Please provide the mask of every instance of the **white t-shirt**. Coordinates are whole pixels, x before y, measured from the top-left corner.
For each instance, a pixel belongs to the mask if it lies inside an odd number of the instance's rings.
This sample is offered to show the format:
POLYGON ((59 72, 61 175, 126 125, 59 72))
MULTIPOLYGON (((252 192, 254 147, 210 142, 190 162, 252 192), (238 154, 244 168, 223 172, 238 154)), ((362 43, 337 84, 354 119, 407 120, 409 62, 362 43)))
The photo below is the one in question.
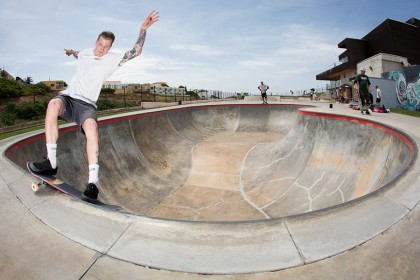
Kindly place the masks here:
POLYGON ((268 88, 268 86, 264 84, 262 84, 258 87, 261 92, 262 93, 266 93, 266 92, 268 88))
POLYGON ((78 57, 78 65, 76 74, 69 83, 67 88, 61 93, 91 104, 96 107, 96 102, 98 99, 103 84, 106 80, 118 67, 118 65, 125 53, 115 53, 109 52, 101 57, 94 56, 94 49, 90 48, 79 52, 78 57))
POLYGON ((377 98, 381 98, 381 91, 378 87, 377 92, 377 98))

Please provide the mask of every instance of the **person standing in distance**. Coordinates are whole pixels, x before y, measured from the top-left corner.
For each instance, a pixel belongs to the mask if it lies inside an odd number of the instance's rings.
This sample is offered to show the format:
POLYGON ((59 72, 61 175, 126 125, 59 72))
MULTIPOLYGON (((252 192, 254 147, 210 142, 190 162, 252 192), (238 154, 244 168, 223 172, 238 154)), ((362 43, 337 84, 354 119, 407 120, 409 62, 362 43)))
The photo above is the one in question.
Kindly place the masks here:
POLYGON ((363 68, 361 70, 361 74, 357 75, 355 80, 355 84, 356 90, 359 94, 360 99, 362 104, 362 109, 367 109, 367 108, 366 104, 369 103, 370 97, 371 88, 371 84, 368 76, 365 74, 366 70, 367 69, 363 68))
POLYGON ((267 101, 267 93, 266 93, 269 88, 269 86, 264 84, 261 80, 260 86, 259 84, 258 89, 260 90, 262 99, 263 100, 263 104, 268 104, 267 101))
POLYGON ((382 96, 380 88, 377 86, 376 87, 376 105, 379 106, 380 106, 380 104, 382 96))
POLYGON ((116 70, 130 60, 140 55, 145 41, 147 29, 159 20, 159 13, 153 10, 146 18, 141 26, 137 41, 132 49, 122 54, 109 52, 113 44, 115 37, 113 33, 109 31, 104 31, 100 33, 95 43, 95 47, 79 51, 75 51, 71 49, 64 49, 67 56, 73 55, 78 61, 77 71, 75 75, 69 83, 67 88, 56 97, 49 102, 46 114, 45 123, 45 131, 47 151, 47 159, 42 162, 34 162, 29 166, 35 173, 55 175, 57 172, 57 161, 58 121, 59 117, 69 122, 74 122, 81 127, 81 130, 86 137, 86 148, 89 171, 89 176, 88 183, 85 190, 82 195, 82 199, 92 203, 96 203, 99 192, 99 150, 98 131, 96 105, 101 89, 103 82, 116 70))

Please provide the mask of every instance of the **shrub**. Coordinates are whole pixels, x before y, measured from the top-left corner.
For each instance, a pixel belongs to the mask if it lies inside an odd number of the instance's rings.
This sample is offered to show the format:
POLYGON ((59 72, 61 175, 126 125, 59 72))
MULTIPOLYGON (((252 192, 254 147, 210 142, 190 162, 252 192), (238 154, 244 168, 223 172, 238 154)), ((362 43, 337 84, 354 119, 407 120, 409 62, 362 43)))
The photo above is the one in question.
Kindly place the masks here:
POLYGON ((47 107, 45 102, 38 102, 36 103, 25 103, 21 105, 17 106, 16 111, 19 119, 32 120, 40 119, 40 118, 45 116, 46 108, 47 107))
POLYGON ((23 91, 22 86, 18 83, 16 81, 12 81, 4 78, 0 78, 0 98, 17 97, 21 95, 23 91))
POLYGON ((106 110, 113 109, 119 107, 118 103, 116 102, 111 101, 107 100, 98 100, 97 105, 97 110, 106 110))
POLYGON ((17 118, 15 114, 10 112, 5 111, 1 111, 3 112, 0 112, 0 125, 3 126, 10 126, 15 124, 17 120, 17 118))
POLYGON ((0 112, 0 124, 3 126, 8 126, 16 124, 19 120, 23 121, 43 119, 45 115, 47 104, 45 101, 40 102, 32 103, 25 103, 20 105, 14 104, 9 104, 5 107, 3 111, 0 112))

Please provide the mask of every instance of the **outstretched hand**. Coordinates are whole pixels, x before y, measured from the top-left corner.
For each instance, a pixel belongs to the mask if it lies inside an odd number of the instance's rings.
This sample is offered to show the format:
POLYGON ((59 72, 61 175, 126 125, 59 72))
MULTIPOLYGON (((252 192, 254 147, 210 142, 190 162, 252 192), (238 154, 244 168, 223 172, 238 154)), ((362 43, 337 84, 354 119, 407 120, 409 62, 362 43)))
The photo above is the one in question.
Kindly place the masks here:
POLYGON ((64 49, 67 56, 73 55, 76 59, 78 59, 78 55, 79 51, 75 51, 72 49, 64 49))
POLYGON ((69 56, 73 54, 73 50, 71 49, 64 49, 67 56, 69 56))
POLYGON ((157 21, 159 20, 159 13, 154 10, 153 11, 149 13, 149 14, 144 21, 141 28, 144 30, 148 29, 151 26, 157 21))

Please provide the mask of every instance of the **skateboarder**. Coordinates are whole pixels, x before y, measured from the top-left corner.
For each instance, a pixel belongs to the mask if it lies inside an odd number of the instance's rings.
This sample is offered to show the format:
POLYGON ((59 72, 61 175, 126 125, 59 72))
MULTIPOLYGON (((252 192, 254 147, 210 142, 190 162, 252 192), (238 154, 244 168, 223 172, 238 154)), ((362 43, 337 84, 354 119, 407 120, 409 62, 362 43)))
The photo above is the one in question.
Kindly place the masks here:
POLYGON ((261 80, 261 84, 258 87, 259 91, 260 89, 262 100, 263 100, 263 104, 268 104, 267 101, 267 96, 266 92, 269 88, 269 86, 265 85, 261 80))
POLYGON ((368 101, 370 100, 371 84, 368 76, 365 74, 366 70, 367 69, 363 68, 361 70, 361 74, 357 75, 355 80, 355 84, 356 90, 359 94, 360 99, 361 101, 361 105, 362 105, 361 109, 367 109, 367 103, 371 103, 368 101))
POLYGON ((94 203, 97 199, 99 191, 99 167, 98 163, 99 151, 96 105, 103 82, 119 67, 128 61, 140 55, 145 41, 147 29, 159 20, 159 13, 153 10, 146 18, 141 26, 137 41, 132 49, 123 54, 109 52, 115 39, 114 33, 107 31, 100 33, 93 48, 86 49, 82 51, 75 51, 71 49, 65 49, 65 52, 68 56, 73 55, 78 61, 77 72, 70 82, 67 88, 56 97, 49 102, 46 114, 45 123, 45 129, 47 152, 47 160, 40 162, 35 162, 30 165, 31 170, 37 173, 55 175, 57 172, 57 155, 56 155, 58 135, 58 117, 70 122, 74 122, 81 127, 81 131, 86 135, 86 146, 89 169, 89 177, 86 189, 81 198, 94 203))

